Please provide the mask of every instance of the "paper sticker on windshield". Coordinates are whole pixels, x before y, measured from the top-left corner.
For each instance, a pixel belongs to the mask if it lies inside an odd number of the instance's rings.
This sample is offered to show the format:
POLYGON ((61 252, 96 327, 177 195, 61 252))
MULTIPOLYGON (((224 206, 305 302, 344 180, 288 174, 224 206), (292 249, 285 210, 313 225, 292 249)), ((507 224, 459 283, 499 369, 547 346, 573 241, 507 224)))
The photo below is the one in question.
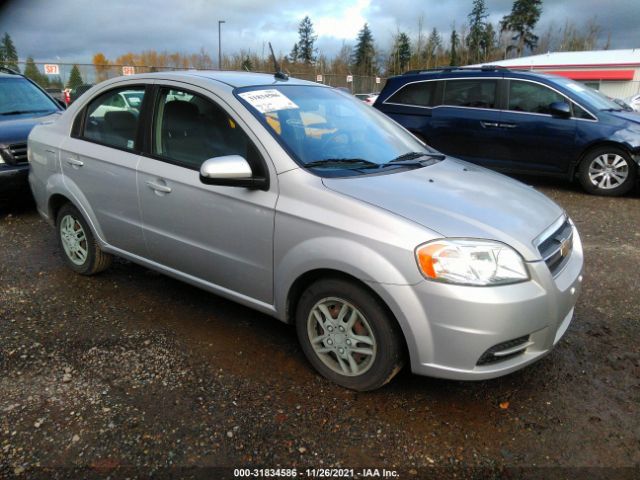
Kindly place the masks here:
POLYGON ((259 90, 248 92, 238 94, 261 113, 267 113, 281 110, 294 109, 298 109, 299 107, 287 97, 279 91, 275 89, 269 89, 265 90, 259 90))

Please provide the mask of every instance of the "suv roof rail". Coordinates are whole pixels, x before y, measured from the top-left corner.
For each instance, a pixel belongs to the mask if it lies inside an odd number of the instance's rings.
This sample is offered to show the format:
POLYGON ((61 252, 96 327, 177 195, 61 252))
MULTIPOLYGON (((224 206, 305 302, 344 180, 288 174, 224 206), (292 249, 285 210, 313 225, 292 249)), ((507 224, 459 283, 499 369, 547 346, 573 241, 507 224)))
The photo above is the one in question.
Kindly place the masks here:
POLYGON ((476 70, 485 71, 490 71, 511 70, 510 68, 498 65, 483 65, 479 67, 456 66, 452 66, 440 67, 429 69, 420 69, 407 71, 402 75, 416 74, 432 72, 446 72, 462 70, 467 70, 472 71, 476 70))
POLYGON ((0 72, 9 73, 9 74, 18 75, 22 75, 21 73, 15 70, 4 66, 0 66, 0 72))

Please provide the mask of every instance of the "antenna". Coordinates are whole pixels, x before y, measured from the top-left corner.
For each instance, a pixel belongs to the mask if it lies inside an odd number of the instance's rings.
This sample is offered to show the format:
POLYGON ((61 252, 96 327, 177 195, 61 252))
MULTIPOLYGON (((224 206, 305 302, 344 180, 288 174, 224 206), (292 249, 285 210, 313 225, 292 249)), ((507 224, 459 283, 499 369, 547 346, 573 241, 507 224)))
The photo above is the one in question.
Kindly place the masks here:
POLYGON ((276 59, 271 43, 269 41, 269 46, 274 64, 275 72, 274 77, 277 79, 284 80, 288 80, 289 77, 286 73, 282 72, 280 67, 276 59))

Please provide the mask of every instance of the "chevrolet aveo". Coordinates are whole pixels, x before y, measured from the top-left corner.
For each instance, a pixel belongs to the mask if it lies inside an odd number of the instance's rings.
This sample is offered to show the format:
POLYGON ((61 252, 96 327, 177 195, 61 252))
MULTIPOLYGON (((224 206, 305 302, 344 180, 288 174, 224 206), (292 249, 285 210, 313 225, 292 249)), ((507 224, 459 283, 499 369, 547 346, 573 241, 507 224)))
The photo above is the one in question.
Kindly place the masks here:
POLYGON ((501 175, 437 153, 380 112, 335 89, 304 81, 250 73, 193 72, 145 74, 110 80, 93 87, 56 121, 36 127, 29 136, 30 182, 40 214, 54 225, 67 265, 80 274, 91 275, 107 268, 114 254, 238 302, 295 325, 301 345, 310 363, 324 376, 347 388, 370 391, 387 383, 407 360, 416 374, 463 380, 490 379, 519 369, 545 356, 565 333, 571 321, 582 280, 583 254, 578 232, 566 213, 555 203, 529 187, 501 175), (111 108, 123 95, 140 100, 126 108, 111 108))

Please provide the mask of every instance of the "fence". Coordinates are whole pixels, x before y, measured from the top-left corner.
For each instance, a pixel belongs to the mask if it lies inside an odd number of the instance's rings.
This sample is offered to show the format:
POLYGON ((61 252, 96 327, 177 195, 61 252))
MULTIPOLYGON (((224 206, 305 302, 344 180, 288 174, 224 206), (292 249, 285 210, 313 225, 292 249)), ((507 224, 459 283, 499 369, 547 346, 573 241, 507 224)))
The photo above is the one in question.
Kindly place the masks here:
MULTIPOLYGON (((144 73, 164 71, 173 71, 196 70, 192 68, 169 66, 152 66, 102 65, 75 63, 77 64, 65 63, 52 64, 40 62, 34 62, 35 67, 38 71, 38 75, 30 75, 43 86, 67 86, 74 65, 78 68, 83 83, 92 84, 129 73, 144 73), (55 68, 50 67, 55 64, 55 68)), ((341 87, 349 89, 353 93, 370 93, 379 92, 385 83, 385 78, 370 76, 325 73, 319 71, 312 73, 302 73, 290 72, 290 76, 302 79, 325 84, 334 87, 341 87)), ((21 72, 25 72, 26 62, 18 62, 18 66, 21 72)), ((271 72, 257 72, 261 73, 273 73, 271 72)))

